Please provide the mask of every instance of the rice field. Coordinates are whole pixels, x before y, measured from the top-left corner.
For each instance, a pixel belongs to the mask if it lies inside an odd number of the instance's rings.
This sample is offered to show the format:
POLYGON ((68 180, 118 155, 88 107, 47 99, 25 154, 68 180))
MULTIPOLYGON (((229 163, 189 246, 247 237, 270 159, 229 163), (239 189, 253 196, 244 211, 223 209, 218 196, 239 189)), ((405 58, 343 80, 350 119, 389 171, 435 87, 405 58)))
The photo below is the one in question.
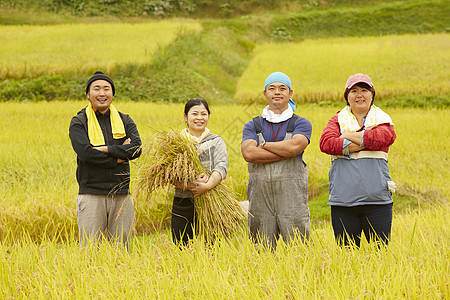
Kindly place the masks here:
MULTIPOLYGON (((7 235, 19 236, 26 231, 35 241, 45 236, 53 236, 62 231, 69 231, 76 225, 75 214, 75 199, 78 187, 75 179, 76 159, 68 137, 68 128, 71 117, 80 109, 86 105, 88 101, 68 101, 64 102, 20 103, 0 103, 0 128, 3 137, 0 146, 0 240, 7 235)), ((442 126, 448 117, 449 110, 392 109, 388 111, 396 125, 397 139, 390 151, 389 163, 393 180, 397 183, 399 195, 417 198, 417 202, 441 202, 450 197, 448 186, 449 170, 448 137, 450 133, 450 126, 442 126)), ((230 165, 226 181, 238 195, 239 200, 246 200, 247 166, 240 153, 240 144, 243 125, 254 116, 260 114, 263 106, 217 105, 212 104, 209 127, 212 132, 221 135, 226 142, 230 165)), ((327 186, 330 158, 319 151, 318 143, 321 132, 330 117, 336 113, 337 107, 324 107, 313 105, 300 105, 296 112, 312 121, 313 129, 311 143, 306 150, 304 158, 308 165, 310 193, 316 195, 327 186)), ((159 104, 116 101, 116 108, 131 115, 135 121, 144 140, 157 130, 183 129, 184 125, 183 104, 159 104)), ((136 229, 138 233, 153 232, 167 215, 167 211, 151 211, 146 203, 137 199, 137 220, 136 229)), ((316 199, 309 202, 313 206, 328 211, 325 204, 316 199)), ((132 180, 135 174, 136 166, 132 164, 132 180)), ((165 193, 160 197, 171 197, 165 193)))
POLYGON ((0 26, 0 79, 12 78, 35 77, 41 75, 50 75, 64 73, 83 73, 90 72, 94 69, 101 69, 108 73, 117 65, 130 63, 149 64, 152 57, 156 50, 169 44, 179 33, 189 30, 201 30, 199 23, 185 21, 181 22, 162 21, 160 22, 128 24, 124 23, 98 24, 70 24, 46 26, 0 26))
POLYGON ((13 244, 0 242, 0 298, 5 299, 232 299, 449 299, 450 257, 450 228, 449 224, 450 210, 446 207, 437 207, 436 210, 416 211, 394 217, 392 241, 387 249, 381 249, 363 242, 359 250, 336 247, 330 227, 312 230, 312 243, 308 246, 298 243, 288 246, 281 243, 275 253, 255 247, 243 234, 228 242, 220 241, 209 247, 199 241, 182 251, 171 243, 167 235, 144 236, 132 240, 130 255, 105 243, 98 250, 91 252, 81 251, 73 238, 61 244, 49 239, 38 244, 27 240, 13 244))
MULTIPOLYGON (((308 169, 312 227, 310 244, 280 245, 276 253, 255 247, 242 231, 228 241, 219 240, 207 247, 200 239, 182 251, 171 243, 170 233, 160 229, 167 225, 168 207, 151 205, 142 199, 136 199, 136 224, 129 255, 105 243, 95 251, 80 251, 77 239, 75 200, 78 188, 75 176, 76 156, 71 147, 68 132, 70 118, 86 105, 88 101, 56 101, 34 103, 0 102, 0 295, 1 299, 92 299, 142 298, 147 299, 285 299, 450 299, 450 217, 448 180, 450 171, 448 142, 450 127, 446 125, 450 109, 385 109, 395 123, 397 138, 389 153, 391 176, 398 186, 394 207, 392 241, 386 250, 363 242, 361 249, 343 249, 336 246, 330 222, 316 217, 330 212, 325 202, 330 158, 319 150, 318 143, 322 129, 339 108, 312 104, 299 104, 296 113, 309 119, 313 126, 313 136, 304 156, 308 169), (406 198, 415 201, 415 208, 404 208, 406 198), (401 213, 395 213, 401 205, 401 213)), ((381 98, 396 95, 420 93, 449 94, 448 53, 450 42, 448 34, 335 39, 257 46, 253 60, 238 84, 236 97, 242 101, 260 99, 265 77, 275 69, 286 72, 293 80, 294 98, 298 103, 341 99, 343 87, 348 75, 358 72, 370 74, 381 98)), ((156 48, 170 42, 180 29, 180 24, 159 22, 154 24, 118 24, 0 27, 0 78, 87 71, 99 67, 108 72, 114 65, 132 62, 146 64, 156 48)), ((209 126, 211 132, 221 135, 226 142, 229 158, 229 174, 226 181, 242 200, 246 200, 247 166, 239 151, 243 124, 263 111, 263 100, 251 105, 219 104, 210 101, 211 116, 209 126)), ((115 99, 115 106, 133 118, 143 139, 160 130, 180 130, 184 127, 183 104, 141 103, 115 99)), ((171 194, 170 190, 154 197, 155 202, 164 203, 171 194)), ((188 30, 200 30, 197 23, 182 24, 188 30)), ((132 164, 132 190, 138 165, 132 164)))
MULTIPOLYGON (((365 243, 360 250, 338 248, 335 244, 330 223, 312 221, 312 245, 296 244, 292 246, 281 245, 275 253, 254 247, 243 231, 227 242, 218 240, 211 248, 198 241, 183 252, 173 245, 166 231, 148 235, 142 234, 160 228, 167 216, 167 207, 155 212, 143 199, 136 199, 136 234, 132 240, 130 255, 105 244, 94 252, 81 251, 78 246, 75 211, 77 188, 75 177, 76 158, 68 137, 69 120, 87 101, 30 103, 0 103, 0 129, 2 133, 0 154, 0 299, 47 298, 70 299, 75 298, 167 298, 224 299, 286 298, 335 299, 372 298, 449 299, 450 258, 449 193, 448 184, 449 172, 448 145, 449 127, 444 125, 450 110, 393 109, 388 111, 396 124, 398 137, 390 152, 391 177, 397 182, 399 194, 416 197, 419 203, 433 203, 432 208, 413 210, 394 215, 392 241, 387 250, 380 250, 365 243)), ((212 105, 209 129, 223 137, 226 142, 230 160, 229 177, 225 180, 244 200, 247 175, 246 164, 239 151, 242 127, 247 120, 260 113, 262 106, 212 105)), ((143 139, 157 130, 184 128, 183 105, 142 103, 116 101, 116 107, 134 118, 143 139)), ((300 105, 296 112, 310 119, 313 125, 313 136, 305 154, 312 189, 326 185, 330 159, 319 151, 318 142, 320 134, 328 119, 336 112, 336 108, 313 105, 300 105)), ((317 208, 329 210, 315 199, 310 202, 312 216, 317 208)))
POLYGON ((353 37, 310 40, 294 43, 261 44, 255 48, 252 60, 237 85, 235 97, 244 103, 259 101, 263 104, 264 99, 262 95, 264 81, 268 74, 276 70, 284 72, 290 76, 294 93, 293 100, 299 102, 315 102, 341 100, 347 76, 357 73, 364 73, 369 75, 373 81, 376 88, 378 99, 387 98, 394 96, 416 94, 450 94, 450 34, 443 34, 401 35, 370 37, 353 37))

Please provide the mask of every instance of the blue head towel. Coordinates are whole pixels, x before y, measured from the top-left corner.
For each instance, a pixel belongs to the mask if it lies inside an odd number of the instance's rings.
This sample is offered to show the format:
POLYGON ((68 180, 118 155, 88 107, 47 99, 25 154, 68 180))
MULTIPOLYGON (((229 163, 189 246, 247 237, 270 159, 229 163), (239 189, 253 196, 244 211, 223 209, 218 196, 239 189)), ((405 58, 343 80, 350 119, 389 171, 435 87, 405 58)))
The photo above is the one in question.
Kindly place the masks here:
MULTIPOLYGON (((289 77, 285 74, 281 72, 274 72, 267 77, 265 81, 265 85, 264 89, 266 89, 268 85, 274 82, 280 82, 284 84, 290 88, 288 89, 292 89, 291 86, 291 81, 289 77)), ((289 101, 289 105, 290 105, 293 111, 295 111, 296 107, 296 105, 291 98, 289 101)))

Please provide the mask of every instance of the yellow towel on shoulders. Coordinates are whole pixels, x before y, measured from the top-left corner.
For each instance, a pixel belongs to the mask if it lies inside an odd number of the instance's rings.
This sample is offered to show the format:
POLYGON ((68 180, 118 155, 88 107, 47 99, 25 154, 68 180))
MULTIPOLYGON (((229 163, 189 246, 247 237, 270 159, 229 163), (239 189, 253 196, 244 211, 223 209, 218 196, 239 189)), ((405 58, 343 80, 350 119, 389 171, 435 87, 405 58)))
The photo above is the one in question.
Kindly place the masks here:
MULTIPOLYGON (((98 121, 91 103, 86 107, 86 111, 88 126, 88 134, 90 142, 93 146, 100 146, 105 145, 105 141, 100 125, 98 121)), ((116 108, 111 104, 109 110, 110 108, 110 118, 113 137, 114 139, 118 139, 122 138, 126 136, 123 122, 116 108)))
MULTIPOLYGON (((352 113, 350 108, 348 105, 338 113, 338 120, 340 127, 341 133, 350 132, 354 132, 359 131, 360 127, 356 118, 352 113)), ((364 125, 366 129, 370 129, 381 124, 388 123, 394 125, 390 116, 379 108, 374 105, 372 105, 367 115, 365 120, 364 125)))

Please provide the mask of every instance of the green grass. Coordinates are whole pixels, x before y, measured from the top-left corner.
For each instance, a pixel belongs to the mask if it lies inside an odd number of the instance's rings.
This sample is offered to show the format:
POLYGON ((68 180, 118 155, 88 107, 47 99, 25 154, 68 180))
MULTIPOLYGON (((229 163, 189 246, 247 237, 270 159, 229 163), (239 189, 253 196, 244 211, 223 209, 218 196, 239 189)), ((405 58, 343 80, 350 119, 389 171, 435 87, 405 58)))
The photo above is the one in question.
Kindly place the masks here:
POLYGON ((386 99, 408 95, 421 94, 433 94, 446 95, 450 94, 450 66, 448 62, 448 52, 450 48, 450 34, 427 34, 425 35, 398 35, 379 37, 360 37, 334 38, 315 40, 307 40, 297 43, 289 43, 265 44, 257 46, 248 67, 242 75, 237 85, 235 97, 244 103, 253 102, 264 103, 263 91, 265 78, 272 72, 279 71, 285 72, 291 79, 294 92, 293 100, 299 103, 308 102, 337 101, 343 101, 343 93, 346 81, 349 76, 356 73, 364 73, 369 75, 374 83, 378 99, 386 99))
MULTIPOLYGON (((54 15, 59 14, 67 17, 90 18, 94 17, 111 18, 135 18, 148 19, 176 17, 215 18, 227 18, 251 14, 280 13, 317 11, 329 10, 333 8, 361 7, 365 10, 373 11, 373 6, 383 6, 377 10, 377 17, 394 17, 398 20, 405 20, 398 16, 412 10, 424 7, 435 12, 445 9, 445 1, 403 0, 398 1, 376 0, 294 0, 258 0, 240 1, 218 0, 205 0, 177 1, 171 0, 163 2, 158 0, 141 0, 101 1, 89 0, 67 1, 36 1, 32 2, 25 0, 3 0, 0 4, 1 8, 9 13, 0 13, 0 20, 9 24, 16 24, 20 22, 29 24, 38 20, 48 23, 55 22, 61 22, 61 18, 54 15), (34 11, 54 17, 43 21, 38 16, 26 15, 29 11, 34 11)), ((343 13, 338 15, 338 21, 342 21, 347 15, 343 13)), ((317 18, 318 25, 331 20, 317 18)), ((334 18, 330 23, 336 22, 334 18)))
POLYGON ((278 27, 272 33, 279 39, 288 39, 293 40, 332 37, 359 36, 375 36, 393 34, 402 34, 411 33, 415 34, 432 32, 436 33, 449 31, 448 15, 450 14, 450 8, 447 1, 437 0, 413 0, 411 1, 379 1, 371 4, 366 1, 355 1, 351 2, 343 1, 335 7, 329 8, 312 9, 283 15, 275 17, 273 24, 278 27))

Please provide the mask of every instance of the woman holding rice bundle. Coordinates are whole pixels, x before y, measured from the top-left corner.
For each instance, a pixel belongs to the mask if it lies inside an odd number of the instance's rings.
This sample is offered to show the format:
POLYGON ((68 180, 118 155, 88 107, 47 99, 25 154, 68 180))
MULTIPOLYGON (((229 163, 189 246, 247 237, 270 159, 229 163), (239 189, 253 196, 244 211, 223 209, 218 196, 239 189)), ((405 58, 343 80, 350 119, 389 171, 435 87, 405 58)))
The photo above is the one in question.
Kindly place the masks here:
POLYGON ((199 157, 201 164, 209 171, 209 176, 203 173, 198 175, 196 180, 187 184, 180 183, 176 183, 172 210, 171 227, 173 241, 177 244, 181 242, 185 245, 193 236, 193 229, 195 222, 195 216, 194 197, 202 194, 214 188, 226 177, 228 169, 228 160, 225 142, 220 136, 210 133, 207 127, 210 114, 208 103, 203 98, 192 98, 185 105, 184 116, 187 128, 183 129, 182 134, 194 142, 199 152, 199 157))
POLYGON ((392 218, 392 192, 394 192, 395 185, 389 175, 388 160, 388 151, 396 137, 393 124, 390 116, 374 105, 375 89, 369 76, 359 73, 349 77, 345 88, 344 97, 347 102, 347 106, 330 119, 321 136, 320 143, 320 151, 331 155, 332 163, 329 175, 329 201, 327 205, 331 205, 332 224, 336 241, 341 245, 349 245, 353 243, 359 248, 362 230, 368 240, 378 240, 387 245, 390 237, 392 218))

